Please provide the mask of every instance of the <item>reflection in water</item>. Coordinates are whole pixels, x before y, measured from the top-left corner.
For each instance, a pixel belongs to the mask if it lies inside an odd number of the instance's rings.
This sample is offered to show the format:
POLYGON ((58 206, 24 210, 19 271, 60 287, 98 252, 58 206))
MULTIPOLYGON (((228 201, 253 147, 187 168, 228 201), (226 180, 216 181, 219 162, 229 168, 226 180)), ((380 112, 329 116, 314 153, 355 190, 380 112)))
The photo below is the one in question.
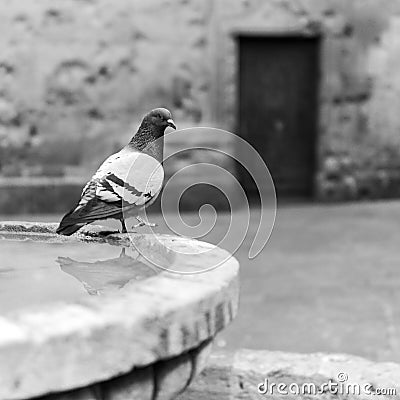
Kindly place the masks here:
MULTIPOLYGON (((59 237, 0 232, 0 315, 23 309, 58 303, 73 303, 80 300, 89 294, 96 295, 112 292, 128 286, 127 283, 151 277, 158 273, 169 274, 165 270, 183 274, 201 272, 215 265, 221 260, 210 250, 213 246, 183 238, 179 239, 167 236, 160 240, 154 235, 135 235, 131 237, 130 246, 125 249, 103 242, 60 241, 59 237), (206 254, 198 252, 206 250, 206 254)), ((114 240, 118 245, 122 241, 114 240)))
POLYGON ((111 245, 113 241, 101 242, 60 241, 59 237, 0 232, 0 315, 27 308, 34 308, 56 303, 73 303, 88 295, 99 295, 111 293, 123 288, 128 289, 135 281, 147 279, 159 273, 168 274, 165 270, 177 273, 195 273, 204 270, 219 260, 211 254, 201 254, 201 263, 199 257, 199 253, 192 250, 209 250, 209 245, 196 243, 188 239, 165 236, 161 241, 154 235, 133 235, 128 247, 120 248, 122 240, 113 240, 118 245, 111 245))
POLYGON ((72 276, 82 283, 84 287, 90 295, 99 295, 109 291, 115 290, 124 287, 127 282, 134 280, 141 280, 155 275, 160 271, 155 268, 142 262, 138 259, 139 255, 133 257, 126 254, 126 249, 122 247, 120 257, 90 262, 78 261, 68 257, 57 257, 57 261, 62 271, 72 276))
MULTIPOLYGON (((0 238, 0 315, 6 315, 25 308, 34 308, 56 303, 72 303, 80 300, 89 294, 102 294, 117 290, 125 286, 128 282, 147 278, 161 272, 148 257, 143 257, 132 247, 122 251, 120 247, 104 243, 60 242, 49 235, 49 238, 54 241, 33 240, 30 235, 1 233, 0 238)), ((163 260, 167 258, 160 246, 150 244, 144 238, 140 242, 145 254, 151 252, 154 258, 163 260)))

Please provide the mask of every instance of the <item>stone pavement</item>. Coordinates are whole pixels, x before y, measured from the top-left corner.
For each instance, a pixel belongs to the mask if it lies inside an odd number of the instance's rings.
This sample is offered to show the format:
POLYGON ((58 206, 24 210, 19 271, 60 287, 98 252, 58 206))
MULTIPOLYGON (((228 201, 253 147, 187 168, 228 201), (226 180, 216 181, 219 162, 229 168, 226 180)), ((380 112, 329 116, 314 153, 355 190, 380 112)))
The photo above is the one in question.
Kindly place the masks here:
POLYGON ((290 206, 279 208, 275 229, 269 242, 262 254, 253 261, 246 260, 247 240, 238 256, 241 266, 242 300, 238 317, 220 339, 220 344, 235 349, 240 347, 298 352, 343 352, 362 356, 379 361, 400 361, 400 261, 399 242, 400 202, 378 202, 335 205, 290 206))

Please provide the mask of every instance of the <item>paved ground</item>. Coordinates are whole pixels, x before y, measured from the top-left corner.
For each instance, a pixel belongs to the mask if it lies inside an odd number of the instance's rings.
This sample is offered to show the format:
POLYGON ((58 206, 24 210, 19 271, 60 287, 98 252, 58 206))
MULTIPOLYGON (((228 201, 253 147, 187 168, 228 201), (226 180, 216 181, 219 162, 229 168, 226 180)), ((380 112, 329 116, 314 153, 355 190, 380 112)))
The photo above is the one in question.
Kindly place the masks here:
MULTIPOLYGON (((280 207, 274 232, 264 251, 255 260, 247 260, 247 252, 255 229, 254 218, 250 228, 250 233, 236 255, 241 264, 242 292, 240 314, 230 328, 219 336, 218 345, 230 348, 240 347, 301 352, 344 352, 364 356, 371 359, 400 361, 400 202, 378 202, 340 205, 288 205, 280 207)), ((216 243, 229 219, 225 213, 218 225, 218 229, 204 238, 216 243)), ((25 219, 54 220, 58 218, 53 216, 21 217, 25 219)), ((193 223, 197 221, 197 216, 188 213, 185 218, 193 223)), ((233 218, 246 220, 243 213, 236 212, 233 218)), ((160 216, 154 215, 150 219, 160 222, 160 216)), ((169 231, 161 224, 160 231, 169 231)))

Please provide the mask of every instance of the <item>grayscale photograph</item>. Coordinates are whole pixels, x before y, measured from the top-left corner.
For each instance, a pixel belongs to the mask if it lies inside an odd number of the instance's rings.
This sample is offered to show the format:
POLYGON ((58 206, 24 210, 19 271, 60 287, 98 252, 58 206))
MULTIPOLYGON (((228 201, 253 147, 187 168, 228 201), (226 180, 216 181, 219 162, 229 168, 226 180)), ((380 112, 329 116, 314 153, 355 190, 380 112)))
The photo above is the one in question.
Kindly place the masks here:
POLYGON ((400 202, 400 0, 0 0, 0 400, 221 400, 400 399, 400 294, 400 202))

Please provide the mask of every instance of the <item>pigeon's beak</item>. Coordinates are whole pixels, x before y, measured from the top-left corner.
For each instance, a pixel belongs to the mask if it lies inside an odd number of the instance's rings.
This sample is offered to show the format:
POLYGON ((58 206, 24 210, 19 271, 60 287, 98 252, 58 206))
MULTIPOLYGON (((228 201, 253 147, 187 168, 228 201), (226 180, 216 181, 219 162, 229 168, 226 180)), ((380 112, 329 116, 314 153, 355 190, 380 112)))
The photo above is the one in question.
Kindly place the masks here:
POLYGON ((172 118, 171 118, 167 120, 168 126, 169 126, 176 130, 177 129, 174 122, 172 118))

